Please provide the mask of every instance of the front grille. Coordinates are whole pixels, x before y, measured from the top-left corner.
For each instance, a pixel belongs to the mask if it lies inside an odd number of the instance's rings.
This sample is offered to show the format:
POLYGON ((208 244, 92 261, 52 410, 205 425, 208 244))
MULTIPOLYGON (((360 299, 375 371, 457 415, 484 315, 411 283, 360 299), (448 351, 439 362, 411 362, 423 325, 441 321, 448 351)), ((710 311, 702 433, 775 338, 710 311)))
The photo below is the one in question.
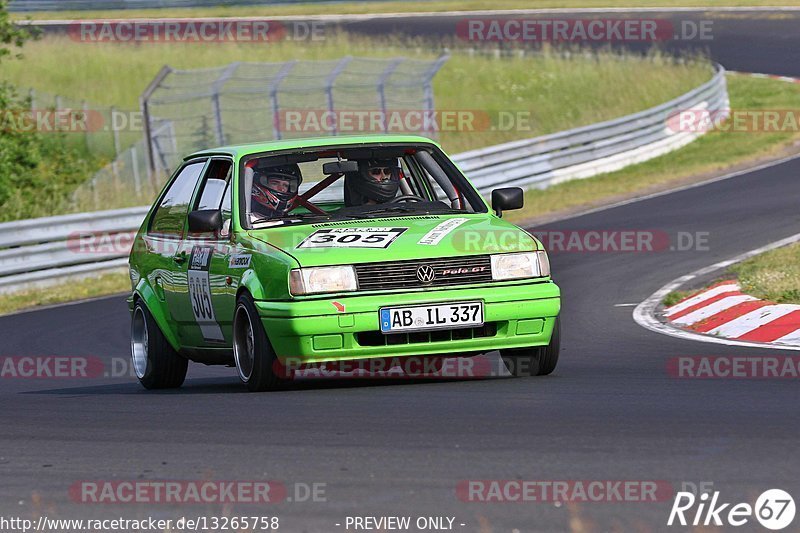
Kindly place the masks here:
POLYGON ((356 333, 356 339, 360 346, 387 346, 439 342, 446 342, 456 340, 468 340, 478 338, 494 337, 497 333, 497 324, 491 322, 478 327, 447 330, 436 330, 428 332, 419 332, 384 334, 377 331, 356 333))
POLYGON ((489 282, 492 282, 491 263, 490 255, 481 256, 386 262, 361 264, 355 265, 359 290, 379 290, 436 287, 489 282), (423 281, 417 273, 421 267, 429 273, 432 268, 433 276, 432 281, 423 281))

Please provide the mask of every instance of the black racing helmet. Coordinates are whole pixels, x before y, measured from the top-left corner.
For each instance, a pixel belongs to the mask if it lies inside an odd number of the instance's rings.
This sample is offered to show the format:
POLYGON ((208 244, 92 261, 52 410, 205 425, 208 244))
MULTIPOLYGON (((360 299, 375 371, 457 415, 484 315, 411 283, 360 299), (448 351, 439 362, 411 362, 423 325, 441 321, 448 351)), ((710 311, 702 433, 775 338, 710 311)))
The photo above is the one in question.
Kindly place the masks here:
POLYGON ((395 159, 358 160, 358 172, 349 174, 345 176, 346 205, 362 205, 367 203, 371 200, 377 203, 386 203, 395 197, 399 188, 399 168, 395 159))

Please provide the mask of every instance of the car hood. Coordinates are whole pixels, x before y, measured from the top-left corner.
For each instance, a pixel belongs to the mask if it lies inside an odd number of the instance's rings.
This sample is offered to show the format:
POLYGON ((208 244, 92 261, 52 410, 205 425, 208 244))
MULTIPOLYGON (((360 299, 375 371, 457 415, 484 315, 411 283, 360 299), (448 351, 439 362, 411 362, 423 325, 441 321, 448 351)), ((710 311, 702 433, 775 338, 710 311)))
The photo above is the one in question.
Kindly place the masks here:
POLYGON ((278 248, 295 258, 302 267, 315 266, 467 256, 494 253, 505 253, 543 249, 540 243, 531 235, 510 223, 488 214, 466 214, 462 215, 432 215, 410 216, 363 220, 340 221, 266 228, 248 231, 252 238, 278 248))

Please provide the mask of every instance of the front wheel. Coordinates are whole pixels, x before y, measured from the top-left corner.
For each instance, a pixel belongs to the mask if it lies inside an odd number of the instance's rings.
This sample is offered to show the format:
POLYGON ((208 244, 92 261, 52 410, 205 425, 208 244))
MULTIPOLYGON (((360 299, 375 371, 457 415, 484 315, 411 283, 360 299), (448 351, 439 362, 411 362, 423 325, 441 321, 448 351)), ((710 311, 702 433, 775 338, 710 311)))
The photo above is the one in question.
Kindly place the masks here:
POLYGON ((188 360, 176 352, 166 339, 149 311, 140 299, 135 305, 132 317, 131 336, 131 349, 132 365, 139 382, 147 389, 155 389, 178 388, 184 383, 188 366, 188 360))
POLYGON ((240 378, 248 387, 251 392, 261 392, 278 388, 282 381, 276 371, 279 366, 277 357, 271 345, 261 322, 256 308, 250 296, 244 293, 238 298, 233 323, 233 350, 236 367, 240 378))
POLYGON ((557 316, 550 342, 547 346, 539 347, 520 348, 500 350, 501 357, 506 368, 514 377, 536 376, 547 375, 553 372, 557 365, 560 349, 560 317, 557 316))

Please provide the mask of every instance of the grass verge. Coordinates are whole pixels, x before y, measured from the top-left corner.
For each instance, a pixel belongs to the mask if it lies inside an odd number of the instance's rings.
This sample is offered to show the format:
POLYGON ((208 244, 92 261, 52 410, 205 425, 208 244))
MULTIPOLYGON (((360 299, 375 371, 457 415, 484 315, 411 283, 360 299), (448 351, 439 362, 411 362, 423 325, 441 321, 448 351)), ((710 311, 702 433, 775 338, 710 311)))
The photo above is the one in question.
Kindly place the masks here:
MULTIPOLYGON (((800 140, 800 132, 792 131, 773 133, 730 131, 715 131, 701 137, 683 148, 643 163, 628 167, 619 171, 581 180, 570 181, 542 190, 526 191, 525 209, 508 213, 511 220, 521 223, 554 218, 572 212, 608 204, 618 200, 643 194, 720 174, 744 164, 773 157, 795 146, 800 140)), ((728 83, 731 107, 738 110, 788 110, 796 112, 800 107, 800 86, 776 80, 756 78, 739 75, 728 75, 728 83)))
MULTIPOLYGON (((421 1, 413 1, 321 2, 315 3, 311 2, 285 5, 247 6, 225 6, 201 8, 182 8, 37 12, 27 14, 13 13, 14 18, 23 19, 27 16, 38 19, 111 18, 118 19, 144 17, 220 17, 231 16, 268 17, 297 15, 344 14, 408 13, 412 12, 431 13, 467 10, 486 10, 550 8, 596 8, 615 7, 647 8, 696 7, 701 4, 695 0, 538 0, 534 2, 527 0, 494 0, 489 8, 484 0, 443 0, 421 1)), ((800 0, 715 0, 714 7, 781 6, 800 6, 800 0)))
MULTIPOLYGON (((743 293, 765 300, 776 303, 789 304, 800 304, 800 242, 764 253, 732 266, 727 269, 724 274, 706 286, 709 286, 725 279, 737 279, 743 293)), ((678 290, 670 293, 665 297, 662 303, 664 307, 669 307, 688 297, 701 291, 698 290, 678 290)))
POLYGON ((94 278, 78 280, 50 287, 33 289, 16 293, 0 295, 0 315, 33 308, 119 293, 129 292, 131 287, 130 280, 126 272, 105 274, 94 278))
MULTIPOLYGON (((617 117, 657 105, 686 92, 708 80, 712 74, 707 61, 693 60, 676 63, 673 58, 654 52, 645 57, 622 56, 612 52, 561 54, 553 52, 498 58, 454 50, 451 57, 434 79, 435 106, 438 110, 475 112, 474 131, 442 131, 439 139, 445 148, 452 153, 517 139, 531 137, 617 117), (499 122, 500 115, 523 118, 519 120, 499 122)), ((81 43, 62 37, 51 37, 27 44, 24 59, 5 64, 0 77, 20 87, 30 87, 90 101, 96 105, 115 105, 123 109, 137 109, 140 93, 165 63, 179 69, 219 66, 234 62, 273 62, 291 60, 325 60, 347 56, 434 58, 440 53, 428 44, 396 38, 376 39, 336 34, 321 42, 309 43, 282 41, 268 46, 238 43, 194 44, 187 43, 145 46, 117 43, 81 43)))
POLYGON ((800 244, 795 244, 767 252, 730 267, 729 272, 738 277, 742 291, 758 298, 778 303, 787 303, 800 304, 800 244))

